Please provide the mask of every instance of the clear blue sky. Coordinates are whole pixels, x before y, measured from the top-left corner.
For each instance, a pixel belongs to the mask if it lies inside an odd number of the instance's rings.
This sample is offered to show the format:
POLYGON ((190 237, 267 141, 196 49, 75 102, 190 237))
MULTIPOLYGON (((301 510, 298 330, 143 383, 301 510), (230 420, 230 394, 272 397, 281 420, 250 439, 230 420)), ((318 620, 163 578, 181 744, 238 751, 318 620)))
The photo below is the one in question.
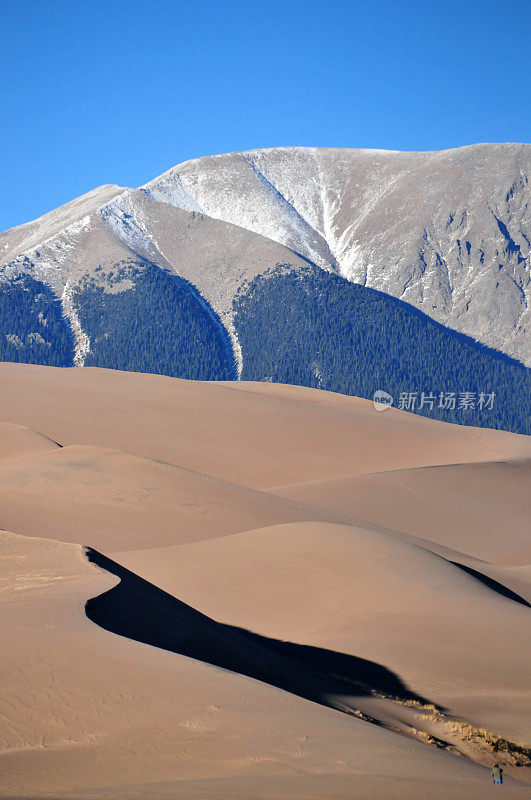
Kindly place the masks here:
POLYGON ((201 155, 278 145, 344 146, 415 150, 448 148, 483 141, 529 141, 531 111, 530 4, 524 0, 462 0, 366 2, 275 0, 250 2, 97 0, 3 0, 0 11, 1 151, 0 230, 25 222, 103 183, 138 186, 178 162, 201 155))

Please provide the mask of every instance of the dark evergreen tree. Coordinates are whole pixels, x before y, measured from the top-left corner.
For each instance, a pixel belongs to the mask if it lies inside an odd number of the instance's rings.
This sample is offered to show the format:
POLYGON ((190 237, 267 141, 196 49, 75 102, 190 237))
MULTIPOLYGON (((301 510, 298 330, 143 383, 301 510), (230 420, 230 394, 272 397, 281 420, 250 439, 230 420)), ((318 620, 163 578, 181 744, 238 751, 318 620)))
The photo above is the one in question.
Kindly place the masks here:
POLYGON ((0 361, 31 363, 54 366, 72 366, 74 353, 74 340, 69 324, 64 316, 60 301, 55 296, 50 287, 28 275, 22 275, 13 280, 0 282, 0 361))
POLYGON ((350 282, 335 274, 311 267, 297 272, 279 268, 254 279, 235 301, 235 328, 242 347, 244 380, 265 380, 309 386, 369 398, 380 388, 394 397, 395 406, 407 396, 409 410, 446 421, 530 433, 528 403, 531 372, 518 362, 437 323, 408 304, 377 291, 350 282), (441 392, 455 395, 455 409, 439 407, 441 392), (474 408, 458 408, 466 391, 474 394, 474 408), (486 397, 480 410, 480 392, 487 396, 494 391, 492 410, 486 397), (423 391, 425 403, 420 409, 423 391))
POLYGON ((90 336, 90 351, 85 361, 85 366, 97 366, 123 370, 157 373, 177 377, 202 380, 227 380, 236 377, 233 354, 229 337, 217 316, 191 284, 151 263, 138 261, 118 264, 105 279, 114 289, 110 292, 93 280, 87 281, 73 293, 82 329, 90 336), (125 280, 129 281, 126 289, 122 289, 125 280))

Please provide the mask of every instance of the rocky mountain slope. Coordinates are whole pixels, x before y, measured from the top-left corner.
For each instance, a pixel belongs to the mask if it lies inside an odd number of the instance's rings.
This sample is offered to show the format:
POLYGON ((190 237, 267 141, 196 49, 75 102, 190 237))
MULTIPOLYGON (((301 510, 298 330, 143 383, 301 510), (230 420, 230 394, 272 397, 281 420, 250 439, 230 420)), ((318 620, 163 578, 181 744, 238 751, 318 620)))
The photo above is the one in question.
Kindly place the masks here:
POLYGON ((346 278, 403 299, 440 322, 518 358, 528 358, 525 334, 529 321, 529 284, 531 217, 528 202, 528 178, 531 162, 531 146, 518 144, 485 144, 445 151, 420 153, 308 148, 275 148, 196 159, 177 166, 144 187, 154 199, 245 227, 287 246, 324 269, 334 269, 346 278))
MULTIPOLYGON (((528 203, 529 145, 495 144, 428 153, 302 148, 276 148, 202 158, 181 164, 139 189, 103 186, 30 223, 0 235, 0 359, 63 365, 92 365, 155 372, 201 379, 231 379, 239 376, 287 381, 368 396, 377 388, 405 391, 487 391, 514 398, 515 407, 529 377, 517 362, 531 363, 528 344, 531 222, 528 203), (377 342, 367 314, 375 302, 380 308, 381 342, 377 342), (469 386, 470 352, 480 352, 482 374, 469 386), (412 342, 411 314, 420 312, 420 333, 412 342), (441 353, 452 354, 447 367, 433 372, 441 353), (406 369, 412 345, 420 369, 406 369), (434 345, 432 320, 444 326, 434 345), (362 357, 353 367, 351 354, 354 344, 362 357), (302 294, 316 292, 314 303, 300 299, 302 294), (390 366, 382 372, 382 347, 390 366), (449 362, 465 365, 459 376, 449 362), (303 350, 294 344, 312 343, 303 350)), ((523 430, 511 410, 496 422, 469 418, 469 422, 523 430)))

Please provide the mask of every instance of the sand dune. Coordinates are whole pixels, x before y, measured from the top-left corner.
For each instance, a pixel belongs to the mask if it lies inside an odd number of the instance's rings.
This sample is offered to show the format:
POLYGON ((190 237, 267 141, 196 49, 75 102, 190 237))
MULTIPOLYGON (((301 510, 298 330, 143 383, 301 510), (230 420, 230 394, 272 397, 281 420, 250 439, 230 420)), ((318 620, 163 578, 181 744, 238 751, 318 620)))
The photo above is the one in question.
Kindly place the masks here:
POLYGON ((92 546, 105 551, 153 547, 182 543, 244 530, 259 523, 264 525, 313 519, 329 520, 340 519, 334 514, 150 459, 108 449, 86 446, 68 446, 16 459, 0 466, 0 527, 33 536, 43 536, 92 546))
POLYGON ((463 717, 514 739, 529 738, 530 695, 528 689, 529 609, 523 604, 505 598, 448 561, 421 548, 374 531, 322 523, 282 525, 164 550, 118 554, 116 560, 214 619, 283 640, 322 647, 385 664, 415 692, 463 717))
POLYGON ((529 489, 531 478, 531 460, 467 464, 392 471, 283 487, 276 492, 281 496, 295 499, 376 525, 403 532, 488 561, 504 565, 524 565, 531 562, 531 540, 529 536, 529 521, 531 517, 531 496, 529 489))
MULTIPOLYGON (((253 797, 262 800, 301 800, 306 797, 315 800, 368 800, 387 800, 391 798, 434 800, 459 800, 463 797, 499 798, 500 791, 499 787, 476 780, 461 781, 460 777, 438 778, 431 774, 423 775, 414 780, 395 774, 370 776, 357 769, 348 777, 338 773, 301 773, 289 775, 259 776, 253 775, 224 777, 212 779, 187 780, 123 787, 109 787, 93 792, 72 793, 61 794, 61 800, 107 800, 112 797, 121 800, 138 800, 147 797, 157 800, 234 800, 248 800, 253 797)), ((525 798, 528 794, 527 788, 506 784, 502 790, 505 798, 525 798)))
POLYGON ((32 453, 37 453, 44 454, 57 449, 59 445, 47 437, 35 431, 19 425, 7 423, 0 420, 0 465, 7 461, 11 461, 25 455, 32 453))
POLYGON ((107 447, 162 460, 257 489, 386 470, 466 462, 500 460, 530 457, 531 447, 528 437, 497 431, 449 425, 395 410, 375 414, 372 402, 305 388, 268 384, 245 384, 201 383, 156 376, 89 368, 81 370, 7 364, 0 365, 2 396, 1 419, 34 428, 64 445, 79 444, 107 447))
POLYGON ((168 798, 374 800, 466 800, 500 794, 488 781, 488 768, 496 758, 506 764, 505 797, 526 797, 525 753, 514 742, 528 737, 528 605, 517 594, 530 584, 526 535, 529 439, 511 434, 447 425, 392 410, 377 415, 370 402, 307 389, 266 384, 207 384, 95 369, 69 370, 5 364, 0 365, 0 526, 15 532, 0 532, 0 634, 5 645, 0 652, 0 794, 1 798, 168 798), (83 545, 97 548, 90 563, 83 545))
MULTIPOLYGON (((290 778, 301 776, 311 796, 331 797, 317 776, 329 775, 340 796, 385 798, 395 780, 411 798, 463 797, 490 790, 483 770, 467 761, 252 680, 170 652, 116 636, 89 621, 83 611, 84 601, 116 584, 116 578, 88 563, 79 546, 5 534, 0 534, 7 580, 3 586, 3 637, 10 636, 10 649, 2 651, 2 746, 2 797, 42 797, 45 789, 54 797, 103 797, 108 796, 157 797, 157 783, 162 783, 161 791, 186 798, 188 782, 209 779, 222 797, 232 797, 232 780, 220 791, 219 775, 232 775, 241 788, 250 778, 255 798, 286 782, 286 797, 302 797, 299 782, 290 785, 290 778), (375 785, 372 779, 374 773, 381 775, 375 785), (149 777, 149 786, 139 787, 149 777)), ((508 782, 505 793, 510 797, 524 797, 523 787, 508 782)))

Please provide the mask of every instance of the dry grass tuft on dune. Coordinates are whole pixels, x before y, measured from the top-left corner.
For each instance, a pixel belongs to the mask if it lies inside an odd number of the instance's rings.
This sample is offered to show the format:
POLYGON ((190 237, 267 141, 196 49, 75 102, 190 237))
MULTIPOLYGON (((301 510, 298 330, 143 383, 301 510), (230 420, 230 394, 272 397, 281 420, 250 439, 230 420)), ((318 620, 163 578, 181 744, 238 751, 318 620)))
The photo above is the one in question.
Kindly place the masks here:
POLYGON ((236 800, 367 800, 468 800, 500 793, 488 780, 495 760, 505 767, 504 797, 527 797, 529 766, 529 590, 528 494, 531 448, 528 438, 491 430, 451 426, 393 410, 378 415, 369 402, 308 389, 267 384, 210 384, 95 369, 69 370, 3 364, 0 417, 0 634, 7 645, 0 654, 0 797, 21 799, 236 800))

